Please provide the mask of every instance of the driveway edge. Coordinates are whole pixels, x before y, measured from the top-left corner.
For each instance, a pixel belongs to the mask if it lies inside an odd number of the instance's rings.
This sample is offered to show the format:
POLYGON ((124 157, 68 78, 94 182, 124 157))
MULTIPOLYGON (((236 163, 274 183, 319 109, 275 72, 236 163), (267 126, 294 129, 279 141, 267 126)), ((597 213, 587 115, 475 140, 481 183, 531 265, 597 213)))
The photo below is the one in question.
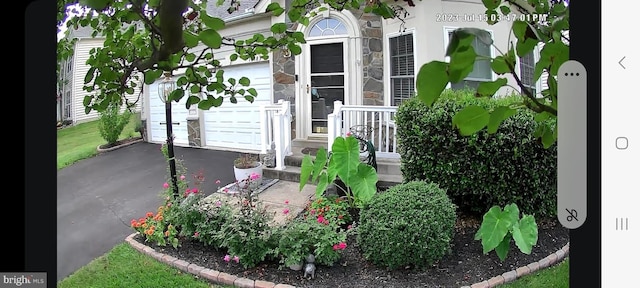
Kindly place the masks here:
POLYGON ((138 143, 143 141, 144 139, 140 137, 139 139, 133 140, 129 142, 116 146, 104 149, 102 149, 99 147, 105 144, 98 145, 97 148, 96 147, 98 153, 108 152, 112 151, 134 144, 138 143))
MULTIPOLYGON (((280 284, 259 280, 254 280, 233 275, 199 266, 165 254, 157 252, 153 249, 135 240, 134 237, 140 233, 136 232, 126 237, 125 241, 136 250, 170 266, 177 268, 182 271, 200 277, 204 278, 213 283, 224 285, 233 285, 234 287, 249 288, 295 288, 295 286, 284 284, 280 284)), ((504 273, 489 279, 466 286, 460 288, 491 288, 514 281, 524 276, 554 265, 560 262, 569 255, 569 242, 559 250, 540 260, 504 273)))

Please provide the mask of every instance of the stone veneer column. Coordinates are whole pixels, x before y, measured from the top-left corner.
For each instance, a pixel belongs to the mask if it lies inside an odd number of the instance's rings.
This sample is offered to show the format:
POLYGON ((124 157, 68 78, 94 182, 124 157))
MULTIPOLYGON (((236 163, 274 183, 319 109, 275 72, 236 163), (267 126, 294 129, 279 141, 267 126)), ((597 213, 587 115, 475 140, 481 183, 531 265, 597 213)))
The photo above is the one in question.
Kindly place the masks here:
POLYGON ((274 103, 276 103, 280 100, 290 101, 290 105, 291 113, 293 116, 291 127, 291 138, 296 139, 295 120, 295 69, 295 57, 293 56, 285 57, 282 51, 278 50, 273 51, 273 87, 274 103))
POLYGON ((189 146, 196 147, 202 147, 201 138, 201 132, 200 123, 199 110, 196 105, 192 105, 189 110, 187 117, 187 124, 188 136, 189 146))
POLYGON ((364 13, 359 10, 350 10, 358 20, 362 35, 362 43, 363 47, 362 54, 363 80, 363 105, 375 105, 380 106, 384 104, 383 51, 383 44, 382 17, 371 13, 364 13))

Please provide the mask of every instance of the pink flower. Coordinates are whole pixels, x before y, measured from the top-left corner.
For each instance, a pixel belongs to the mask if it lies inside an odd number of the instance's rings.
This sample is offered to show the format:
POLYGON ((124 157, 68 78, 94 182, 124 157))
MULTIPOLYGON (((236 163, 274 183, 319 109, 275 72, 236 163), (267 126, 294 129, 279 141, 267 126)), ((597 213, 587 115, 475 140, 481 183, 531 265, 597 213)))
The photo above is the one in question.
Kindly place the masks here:
POLYGON ((348 245, 344 242, 341 242, 337 244, 339 249, 342 250, 344 250, 347 246, 348 245))
POLYGON ((191 191, 191 193, 195 194, 198 193, 198 189, 197 188, 193 188, 191 191))
POLYGON ((325 220, 323 216, 319 216, 317 219, 318 223, 324 223, 325 220))
POLYGON ((347 230, 352 229, 352 225, 348 225, 347 228, 347 230))
POLYGON ((256 173, 252 173, 250 176, 251 181, 252 180, 256 180, 260 178, 260 175, 256 173))
POLYGON ((225 257, 223 258, 225 262, 229 262, 231 259, 230 255, 225 255, 227 256, 223 256, 225 257))
POLYGON ((329 223, 329 221, 325 219, 322 223, 325 225, 328 225, 329 223))
POLYGON ((351 132, 347 132, 346 135, 348 137, 352 135, 352 133, 351 132))
POLYGON ((220 180, 216 180, 215 182, 216 184, 220 184, 222 182, 220 180))
POLYGON ((230 192, 229 191, 229 189, 228 188, 224 188, 223 192, 226 193, 230 192))
POLYGON ((237 263, 239 263, 239 259, 240 260, 238 256, 234 256, 233 258, 233 262, 234 261, 237 263))
POLYGON ((222 205, 221 201, 218 200, 215 204, 218 208, 219 207, 222 205))
POLYGON ((283 215, 284 213, 285 215, 289 213, 289 209, 285 208, 283 211, 283 215))
POLYGON ((289 204, 289 200, 285 200, 284 202, 285 204, 289 204))
POLYGON ((193 237, 197 237, 195 238, 199 237, 199 232, 196 231, 193 236, 193 237))
POLYGON ((169 187, 169 185, 166 181, 163 185, 163 188, 168 189, 169 187))
POLYGON ((168 207, 171 207, 172 203, 170 202, 168 203, 167 204, 166 206, 168 207))
POLYGON ((311 214, 315 214, 315 209, 312 209, 308 212, 311 214))
POLYGON ((333 250, 335 251, 339 249, 339 248, 338 244, 334 244, 333 246, 333 250))
POLYGON ((185 180, 186 178, 186 176, 185 175, 181 175, 180 178, 180 180, 185 180))

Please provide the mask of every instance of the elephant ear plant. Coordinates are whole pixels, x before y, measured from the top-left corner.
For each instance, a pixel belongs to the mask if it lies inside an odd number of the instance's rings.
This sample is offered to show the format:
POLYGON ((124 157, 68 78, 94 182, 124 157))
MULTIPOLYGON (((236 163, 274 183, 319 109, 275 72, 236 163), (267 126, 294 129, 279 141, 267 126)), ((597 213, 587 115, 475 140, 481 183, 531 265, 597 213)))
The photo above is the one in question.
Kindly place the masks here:
MULTIPOLYGON (((301 191, 311 177, 312 183, 317 183, 316 192, 316 197, 320 197, 324 192, 329 184, 333 183, 338 177, 345 184, 346 188, 345 194, 350 207, 356 207, 360 208, 372 198, 377 190, 377 185, 378 177, 375 170, 372 166, 362 162, 360 158, 359 144, 357 139, 351 135, 347 137, 337 137, 333 143, 331 152, 329 156, 324 148, 319 148, 314 161, 309 154, 304 156, 301 167, 300 184, 299 190, 301 191)), ((335 186, 343 189, 338 185, 335 186)))

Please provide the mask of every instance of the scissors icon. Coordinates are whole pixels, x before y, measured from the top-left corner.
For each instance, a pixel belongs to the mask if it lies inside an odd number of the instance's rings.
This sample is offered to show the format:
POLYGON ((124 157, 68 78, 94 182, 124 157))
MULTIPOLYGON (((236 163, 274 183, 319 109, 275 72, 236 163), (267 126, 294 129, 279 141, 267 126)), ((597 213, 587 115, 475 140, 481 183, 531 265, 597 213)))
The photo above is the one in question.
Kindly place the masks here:
POLYGON ((577 215, 578 217, 578 212, 574 209, 569 210, 568 208, 565 209, 569 214, 566 219, 570 222, 574 220, 578 221, 577 215))

